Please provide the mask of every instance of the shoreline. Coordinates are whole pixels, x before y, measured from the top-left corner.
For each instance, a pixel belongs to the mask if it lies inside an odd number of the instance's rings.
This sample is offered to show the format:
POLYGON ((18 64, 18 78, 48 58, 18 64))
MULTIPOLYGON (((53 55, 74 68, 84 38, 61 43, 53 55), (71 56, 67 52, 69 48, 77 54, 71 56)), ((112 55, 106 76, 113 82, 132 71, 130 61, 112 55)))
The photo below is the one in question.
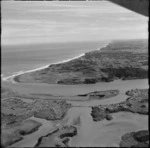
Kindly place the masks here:
MULTIPOLYGON (((85 53, 83 53, 79 55, 69 59, 54 63, 52 63, 42 67, 33 69, 31 70, 24 71, 14 72, 14 74, 6 77, 4 77, 4 74, 1 74, 1 77, 2 81, 14 83, 19 83, 13 79, 15 78, 15 77, 23 74, 33 72, 47 68, 52 65, 55 64, 60 64, 65 63, 71 61, 75 59, 77 59, 85 55, 85 53)), ((101 48, 104 48, 109 45, 110 41, 108 44, 107 42, 104 46, 97 49, 94 50, 101 50, 101 48)), ((92 51, 94 51, 93 49, 92 51)))

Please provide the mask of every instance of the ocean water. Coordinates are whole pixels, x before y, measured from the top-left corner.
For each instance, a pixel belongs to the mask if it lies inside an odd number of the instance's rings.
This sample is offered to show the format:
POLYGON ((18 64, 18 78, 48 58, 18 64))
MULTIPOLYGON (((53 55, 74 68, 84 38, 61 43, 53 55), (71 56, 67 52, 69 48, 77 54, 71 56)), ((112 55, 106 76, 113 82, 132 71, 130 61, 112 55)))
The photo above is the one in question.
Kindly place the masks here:
POLYGON ((48 65, 52 63, 60 62, 64 60, 71 59, 82 54, 86 52, 95 50, 99 49, 109 42, 109 41, 99 41, 95 42, 73 42, 65 43, 37 44, 17 45, 5 46, 7 45, 2 46, 2 60, 1 75, 2 73, 4 77, 9 76, 17 72, 30 70, 48 65))
POLYGON ((93 50, 98 49, 104 45, 106 40, 106 42, 117 39, 123 39, 148 38, 148 18, 146 17, 114 4, 108 1, 93 2, 59 2, 55 1, 51 2, 45 1, 40 2, 26 1, 27 2, 19 1, 2 1, 1 6, 2 10, 2 32, 1 36, 2 44, 2 65, 1 69, 4 76, 9 76, 17 72, 29 70, 41 67, 53 63, 58 62, 78 56, 86 52, 93 50))
MULTIPOLYGON (((66 2, 19 2, 6 2, 2 1, 2 55, 1 74, 5 77, 10 76, 21 71, 26 71, 38 68, 53 63, 59 62, 76 57, 86 52, 99 49, 114 39, 123 39, 144 38, 148 36, 148 18, 145 17, 106 1, 98 2, 72 2, 74 3, 66 2)), ((119 89, 120 93, 118 96, 103 100, 96 100, 89 102, 85 102, 75 101, 71 104, 76 107, 71 108, 68 112, 63 122, 65 125, 70 124, 79 117, 81 122, 78 128, 78 135, 71 140, 71 146, 118 146, 122 134, 133 131, 148 128, 148 117, 145 115, 140 115, 126 112, 113 114, 113 120, 109 121, 93 122, 91 115, 91 109, 89 106, 94 105, 116 103, 123 101, 128 97, 124 94, 128 89, 143 88, 148 88, 148 79, 142 80, 130 80, 124 81, 118 80, 108 83, 101 83, 86 85, 57 85, 22 83, 18 83, 2 82, 4 86, 12 88, 20 93, 27 94, 35 93, 59 95, 67 96, 72 95, 82 94, 94 91, 99 91, 111 89, 119 89)), ((35 119, 44 124, 38 129, 38 131, 24 137, 24 140, 14 144, 12 147, 21 147, 28 146, 33 147, 37 141, 39 137, 51 132, 53 128, 53 123, 42 119, 35 119)))

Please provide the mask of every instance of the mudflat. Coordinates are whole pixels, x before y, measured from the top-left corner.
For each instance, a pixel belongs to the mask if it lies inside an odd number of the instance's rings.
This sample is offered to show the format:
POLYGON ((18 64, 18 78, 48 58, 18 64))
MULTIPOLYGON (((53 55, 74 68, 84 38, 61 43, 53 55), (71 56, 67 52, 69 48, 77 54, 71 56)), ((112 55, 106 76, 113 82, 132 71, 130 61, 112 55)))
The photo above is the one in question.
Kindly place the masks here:
MULTIPOLYGON (((39 122, 28 118, 34 117, 52 121, 61 120, 64 118, 68 110, 68 109, 72 107, 72 105, 67 103, 66 101, 70 99, 67 96, 67 100, 59 100, 60 96, 47 95, 44 99, 44 95, 29 95, 19 94, 19 93, 12 90, 10 88, 2 87, 2 98, 1 102, 2 102, 1 106, 2 110, 1 114, 2 124, 2 147, 6 147, 15 143, 23 139, 24 136, 32 133, 37 131, 40 126, 43 124, 39 122)), ((76 136, 77 132, 77 131, 76 127, 70 126, 69 127, 65 126, 58 130, 54 130, 57 132, 54 135, 50 133, 50 134, 39 139, 39 141, 43 141, 44 137, 49 137, 45 139, 52 139, 53 143, 50 144, 53 146, 68 146, 67 144, 69 140, 68 137, 76 136), (61 138, 63 134, 67 135, 62 138, 61 138)), ((113 97, 117 95, 118 95, 119 91, 117 90, 109 90, 105 91, 98 91, 92 92, 85 94, 81 94, 74 96, 69 96, 76 99, 73 101, 77 101, 79 100, 84 102, 85 101, 99 100, 113 97)), ((49 145, 49 141, 47 145, 45 142, 38 142, 36 146, 41 146, 41 145, 48 146, 49 145)))
POLYGON ((2 146, 5 147, 13 144, 21 140, 23 140, 23 136, 30 134, 38 130, 38 129, 42 124, 34 120, 28 119, 33 116, 34 116, 38 118, 42 118, 48 120, 59 120, 63 118, 67 111, 69 107, 69 104, 68 104, 64 101, 41 100, 35 100, 37 101, 32 100, 32 98, 28 97, 28 99, 21 97, 21 94, 17 93, 10 89, 2 87, 1 110, 2 132, 2 146), (28 101, 30 98, 32 101, 28 101), (28 100, 24 101, 21 99, 28 100))

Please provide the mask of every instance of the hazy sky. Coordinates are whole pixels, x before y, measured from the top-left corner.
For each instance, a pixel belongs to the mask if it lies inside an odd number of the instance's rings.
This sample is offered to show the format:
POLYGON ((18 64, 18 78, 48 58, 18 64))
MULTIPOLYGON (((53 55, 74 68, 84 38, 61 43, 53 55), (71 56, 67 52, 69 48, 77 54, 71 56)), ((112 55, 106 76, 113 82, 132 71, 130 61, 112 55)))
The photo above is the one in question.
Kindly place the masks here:
POLYGON ((106 1, 100 2, 88 1, 90 2, 55 2, 57 1, 50 2, 46 1, 38 2, 24 1, 26 2, 8 1, 7 2, 1 1, 2 21, 2 45, 22 44, 33 43, 63 42, 74 41, 88 41, 112 39, 137 38, 148 38, 148 18, 119 6, 112 3, 106 1))

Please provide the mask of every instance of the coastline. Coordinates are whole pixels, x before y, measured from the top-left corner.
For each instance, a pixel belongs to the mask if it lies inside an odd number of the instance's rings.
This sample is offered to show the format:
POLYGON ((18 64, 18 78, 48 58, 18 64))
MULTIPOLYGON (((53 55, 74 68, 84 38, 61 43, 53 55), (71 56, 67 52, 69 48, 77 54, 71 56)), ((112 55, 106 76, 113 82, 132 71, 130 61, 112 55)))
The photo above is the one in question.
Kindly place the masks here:
MULTIPOLYGON (((15 78, 15 77, 23 74, 33 72, 47 68, 52 65, 55 64, 59 64, 68 62, 72 60, 77 59, 85 55, 85 53, 83 53, 70 59, 65 60, 58 62, 49 64, 45 66, 38 68, 37 68, 30 70, 24 71, 16 72, 12 75, 5 77, 4 78, 4 74, 1 74, 1 77, 2 81, 14 83, 19 83, 13 79, 15 78)), ((104 48, 109 45, 110 41, 108 44, 107 42, 104 46, 97 49, 95 50, 101 50, 101 48, 104 48)), ((92 51, 94 51, 93 49, 92 51)))

